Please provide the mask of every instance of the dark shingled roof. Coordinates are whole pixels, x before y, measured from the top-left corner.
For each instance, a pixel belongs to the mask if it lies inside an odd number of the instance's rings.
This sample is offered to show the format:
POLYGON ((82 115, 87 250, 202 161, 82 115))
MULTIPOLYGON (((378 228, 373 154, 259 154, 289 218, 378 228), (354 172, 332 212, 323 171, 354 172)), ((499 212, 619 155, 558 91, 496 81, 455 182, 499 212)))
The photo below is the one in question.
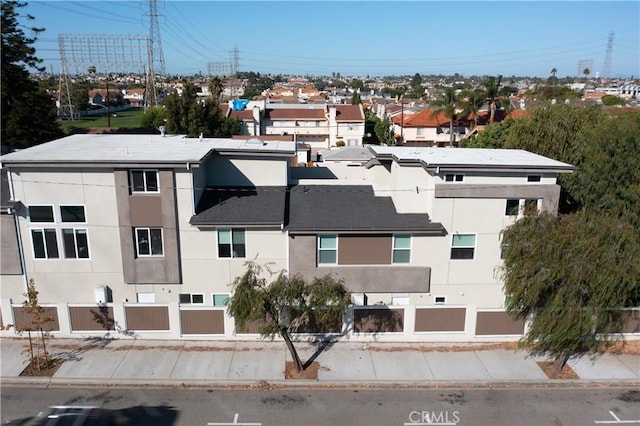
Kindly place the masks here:
POLYGON ((191 218, 190 223, 197 226, 202 225, 280 225, 284 224, 286 199, 286 187, 234 187, 222 188, 218 187, 206 189, 196 209, 196 215, 191 218))
POLYGON ((421 232, 441 234, 446 234, 445 230, 441 224, 431 222, 427 214, 398 214, 390 197, 376 197, 371 186, 343 185, 298 185, 290 189, 289 217, 288 228, 291 233, 316 232, 421 232))

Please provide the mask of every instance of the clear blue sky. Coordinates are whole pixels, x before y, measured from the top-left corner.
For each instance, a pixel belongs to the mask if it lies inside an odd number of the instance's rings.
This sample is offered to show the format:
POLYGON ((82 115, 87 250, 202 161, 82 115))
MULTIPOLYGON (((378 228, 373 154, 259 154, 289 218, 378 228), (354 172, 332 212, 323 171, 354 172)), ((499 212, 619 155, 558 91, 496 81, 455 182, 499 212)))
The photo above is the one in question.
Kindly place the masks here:
MULTIPOLYGON (((342 76, 437 74, 528 76, 548 77, 554 67, 558 77, 583 75, 578 70, 578 61, 593 61, 592 75, 603 70, 610 31, 614 33, 609 77, 640 77, 640 1, 475 1, 471 2, 401 1, 285 1, 195 1, 157 0, 159 29, 167 73, 184 75, 207 72, 209 63, 228 61, 235 46, 239 52, 239 70, 266 73, 329 75, 338 71, 342 76)), ((59 35, 92 35, 149 36, 148 2, 131 0, 84 0, 80 1, 28 0, 28 5, 20 11, 35 16, 34 25, 46 28, 35 45, 39 57, 44 59, 48 70, 60 71, 59 35)))

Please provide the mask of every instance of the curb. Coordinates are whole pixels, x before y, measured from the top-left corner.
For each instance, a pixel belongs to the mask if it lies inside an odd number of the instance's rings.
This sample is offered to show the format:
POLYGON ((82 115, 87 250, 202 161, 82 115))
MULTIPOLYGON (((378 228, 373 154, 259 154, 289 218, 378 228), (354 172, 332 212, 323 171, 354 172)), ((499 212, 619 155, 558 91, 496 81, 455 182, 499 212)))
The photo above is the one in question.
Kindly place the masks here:
POLYGON ((329 389, 350 388, 385 389, 395 388, 420 389, 463 388, 467 389, 482 388, 525 388, 529 387, 542 388, 570 388, 593 387, 605 388, 612 387, 625 387, 640 388, 640 381, 633 379, 614 380, 610 379, 584 380, 551 380, 546 381, 532 380, 478 381, 451 380, 433 381, 405 381, 381 380, 377 381, 357 380, 336 380, 328 381, 306 380, 215 380, 203 379, 199 380, 189 379, 182 380, 178 379, 121 379, 101 378, 97 379, 79 378, 33 377, 1 377, 2 385, 26 386, 61 387, 67 386, 90 387, 152 388, 172 387, 177 388, 188 388, 227 389, 234 388, 266 391, 271 390, 288 389, 325 388, 329 389))

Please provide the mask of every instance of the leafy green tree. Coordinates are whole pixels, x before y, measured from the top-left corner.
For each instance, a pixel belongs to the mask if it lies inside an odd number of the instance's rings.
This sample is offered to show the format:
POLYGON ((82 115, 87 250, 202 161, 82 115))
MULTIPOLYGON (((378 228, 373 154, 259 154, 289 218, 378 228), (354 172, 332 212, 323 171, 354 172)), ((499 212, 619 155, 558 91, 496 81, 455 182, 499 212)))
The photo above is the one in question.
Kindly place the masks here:
POLYGON ((394 133, 391 121, 388 115, 386 113, 382 120, 375 116, 374 121, 375 121, 374 128, 374 132, 376 136, 379 143, 386 145, 395 145, 396 141, 394 135, 394 133))
POLYGON ((624 99, 614 95, 606 95, 602 97, 601 101, 603 105, 610 106, 621 105, 625 105, 625 103, 624 99))
POLYGON ((304 371, 304 366, 291 339, 291 332, 324 332, 327 328, 339 324, 350 301, 350 295, 341 280, 335 280, 329 275, 308 282, 299 275, 289 276, 283 271, 279 272, 275 280, 270 283, 262 276, 263 268, 253 262, 247 262, 247 270, 242 276, 235 279, 233 286, 234 290, 228 306, 228 312, 235 320, 237 328, 244 329, 249 322, 259 323, 261 336, 272 338, 279 334, 284 340, 298 371, 304 371))
POLYGON ((364 83, 362 80, 355 78, 353 79, 352 79, 349 85, 350 88, 357 90, 363 90, 364 88, 364 83))
POLYGON ((185 134, 191 137, 198 137, 200 134, 204 137, 229 137, 234 134, 239 134, 241 129, 241 123, 236 119, 230 119, 223 116, 219 104, 213 100, 198 99, 196 87, 191 82, 185 82, 182 94, 173 94, 167 97, 165 102, 166 120, 166 129, 168 133, 175 134, 185 134))
POLYGON ((55 104, 50 95, 40 89, 39 84, 30 78, 28 69, 43 70, 39 65, 42 61, 35 55, 35 49, 32 45, 36 40, 38 34, 45 30, 40 28, 28 27, 21 23, 21 18, 30 21, 35 18, 30 15, 19 15, 19 9, 28 3, 14 0, 3 0, 1 4, 1 73, 1 134, 2 144, 17 148, 29 147, 61 137, 63 133, 57 119, 55 104), (22 28, 32 31, 36 36, 27 38, 22 28))
POLYGON ((514 120, 512 118, 508 118, 500 123, 492 123, 488 125, 474 137, 465 139, 460 143, 461 147, 470 148, 492 148, 497 149, 504 148, 512 125, 514 120))
POLYGON ((423 82, 422 76, 418 73, 416 73, 413 77, 411 81, 411 86, 412 90, 420 90, 423 82))
POLYGON ((23 295, 28 299, 23 302, 23 310, 29 317, 29 323, 20 328, 19 332, 27 332, 29 340, 29 352, 31 365, 35 370, 40 371, 48 367, 51 361, 47 348, 47 341, 53 337, 47 330, 47 324, 55 320, 52 317, 48 316, 45 308, 40 305, 38 298, 38 292, 36 289, 34 280, 30 278, 27 288, 27 293, 23 295), (35 341, 32 335, 34 331, 36 335, 35 341))
POLYGON ((622 309, 638 305, 640 301, 640 234, 628 223, 597 212, 583 212, 556 217, 549 214, 525 216, 503 232, 504 261, 502 271, 507 311, 517 318, 530 321, 530 326, 521 342, 529 348, 555 356, 555 369, 559 372, 571 355, 589 352, 599 352, 619 331, 624 317, 622 309))
POLYGON ((141 127, 145 128, 154 129, 159 129, 159 127, 165 125, 165 120, 166 112, 164 108, 158 107, 154 107, 147 110, 142 116, 140 121, 141 127))
POLYGON ((360 94, 358 91, 354 92, 351 99, 351 103, 352 105, 361 104, 362 102, 360 94))
POLYGON ((583 138, 584 142, 577 156, 572 157, 577 170, 570 175, 562 177, 563 186, 577 204, 583 208, 608 214, 628 222, 640 233, 640 166, 640 111, 613 114, 598 108, 600 117, 592 120, 590 126, 585 129, 583 138))

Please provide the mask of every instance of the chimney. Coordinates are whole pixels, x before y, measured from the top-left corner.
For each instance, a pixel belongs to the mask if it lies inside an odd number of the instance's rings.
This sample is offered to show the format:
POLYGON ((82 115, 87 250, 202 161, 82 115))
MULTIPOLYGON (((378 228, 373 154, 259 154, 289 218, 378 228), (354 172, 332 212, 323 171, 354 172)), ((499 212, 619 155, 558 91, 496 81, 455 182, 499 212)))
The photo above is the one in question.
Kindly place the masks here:
POLYGON ((254 130, 253 134, 257 136, 260 136, 261 132, 260 111, 259 105, 255 105, 252 110, 253 114, 253 120, 254 130))

